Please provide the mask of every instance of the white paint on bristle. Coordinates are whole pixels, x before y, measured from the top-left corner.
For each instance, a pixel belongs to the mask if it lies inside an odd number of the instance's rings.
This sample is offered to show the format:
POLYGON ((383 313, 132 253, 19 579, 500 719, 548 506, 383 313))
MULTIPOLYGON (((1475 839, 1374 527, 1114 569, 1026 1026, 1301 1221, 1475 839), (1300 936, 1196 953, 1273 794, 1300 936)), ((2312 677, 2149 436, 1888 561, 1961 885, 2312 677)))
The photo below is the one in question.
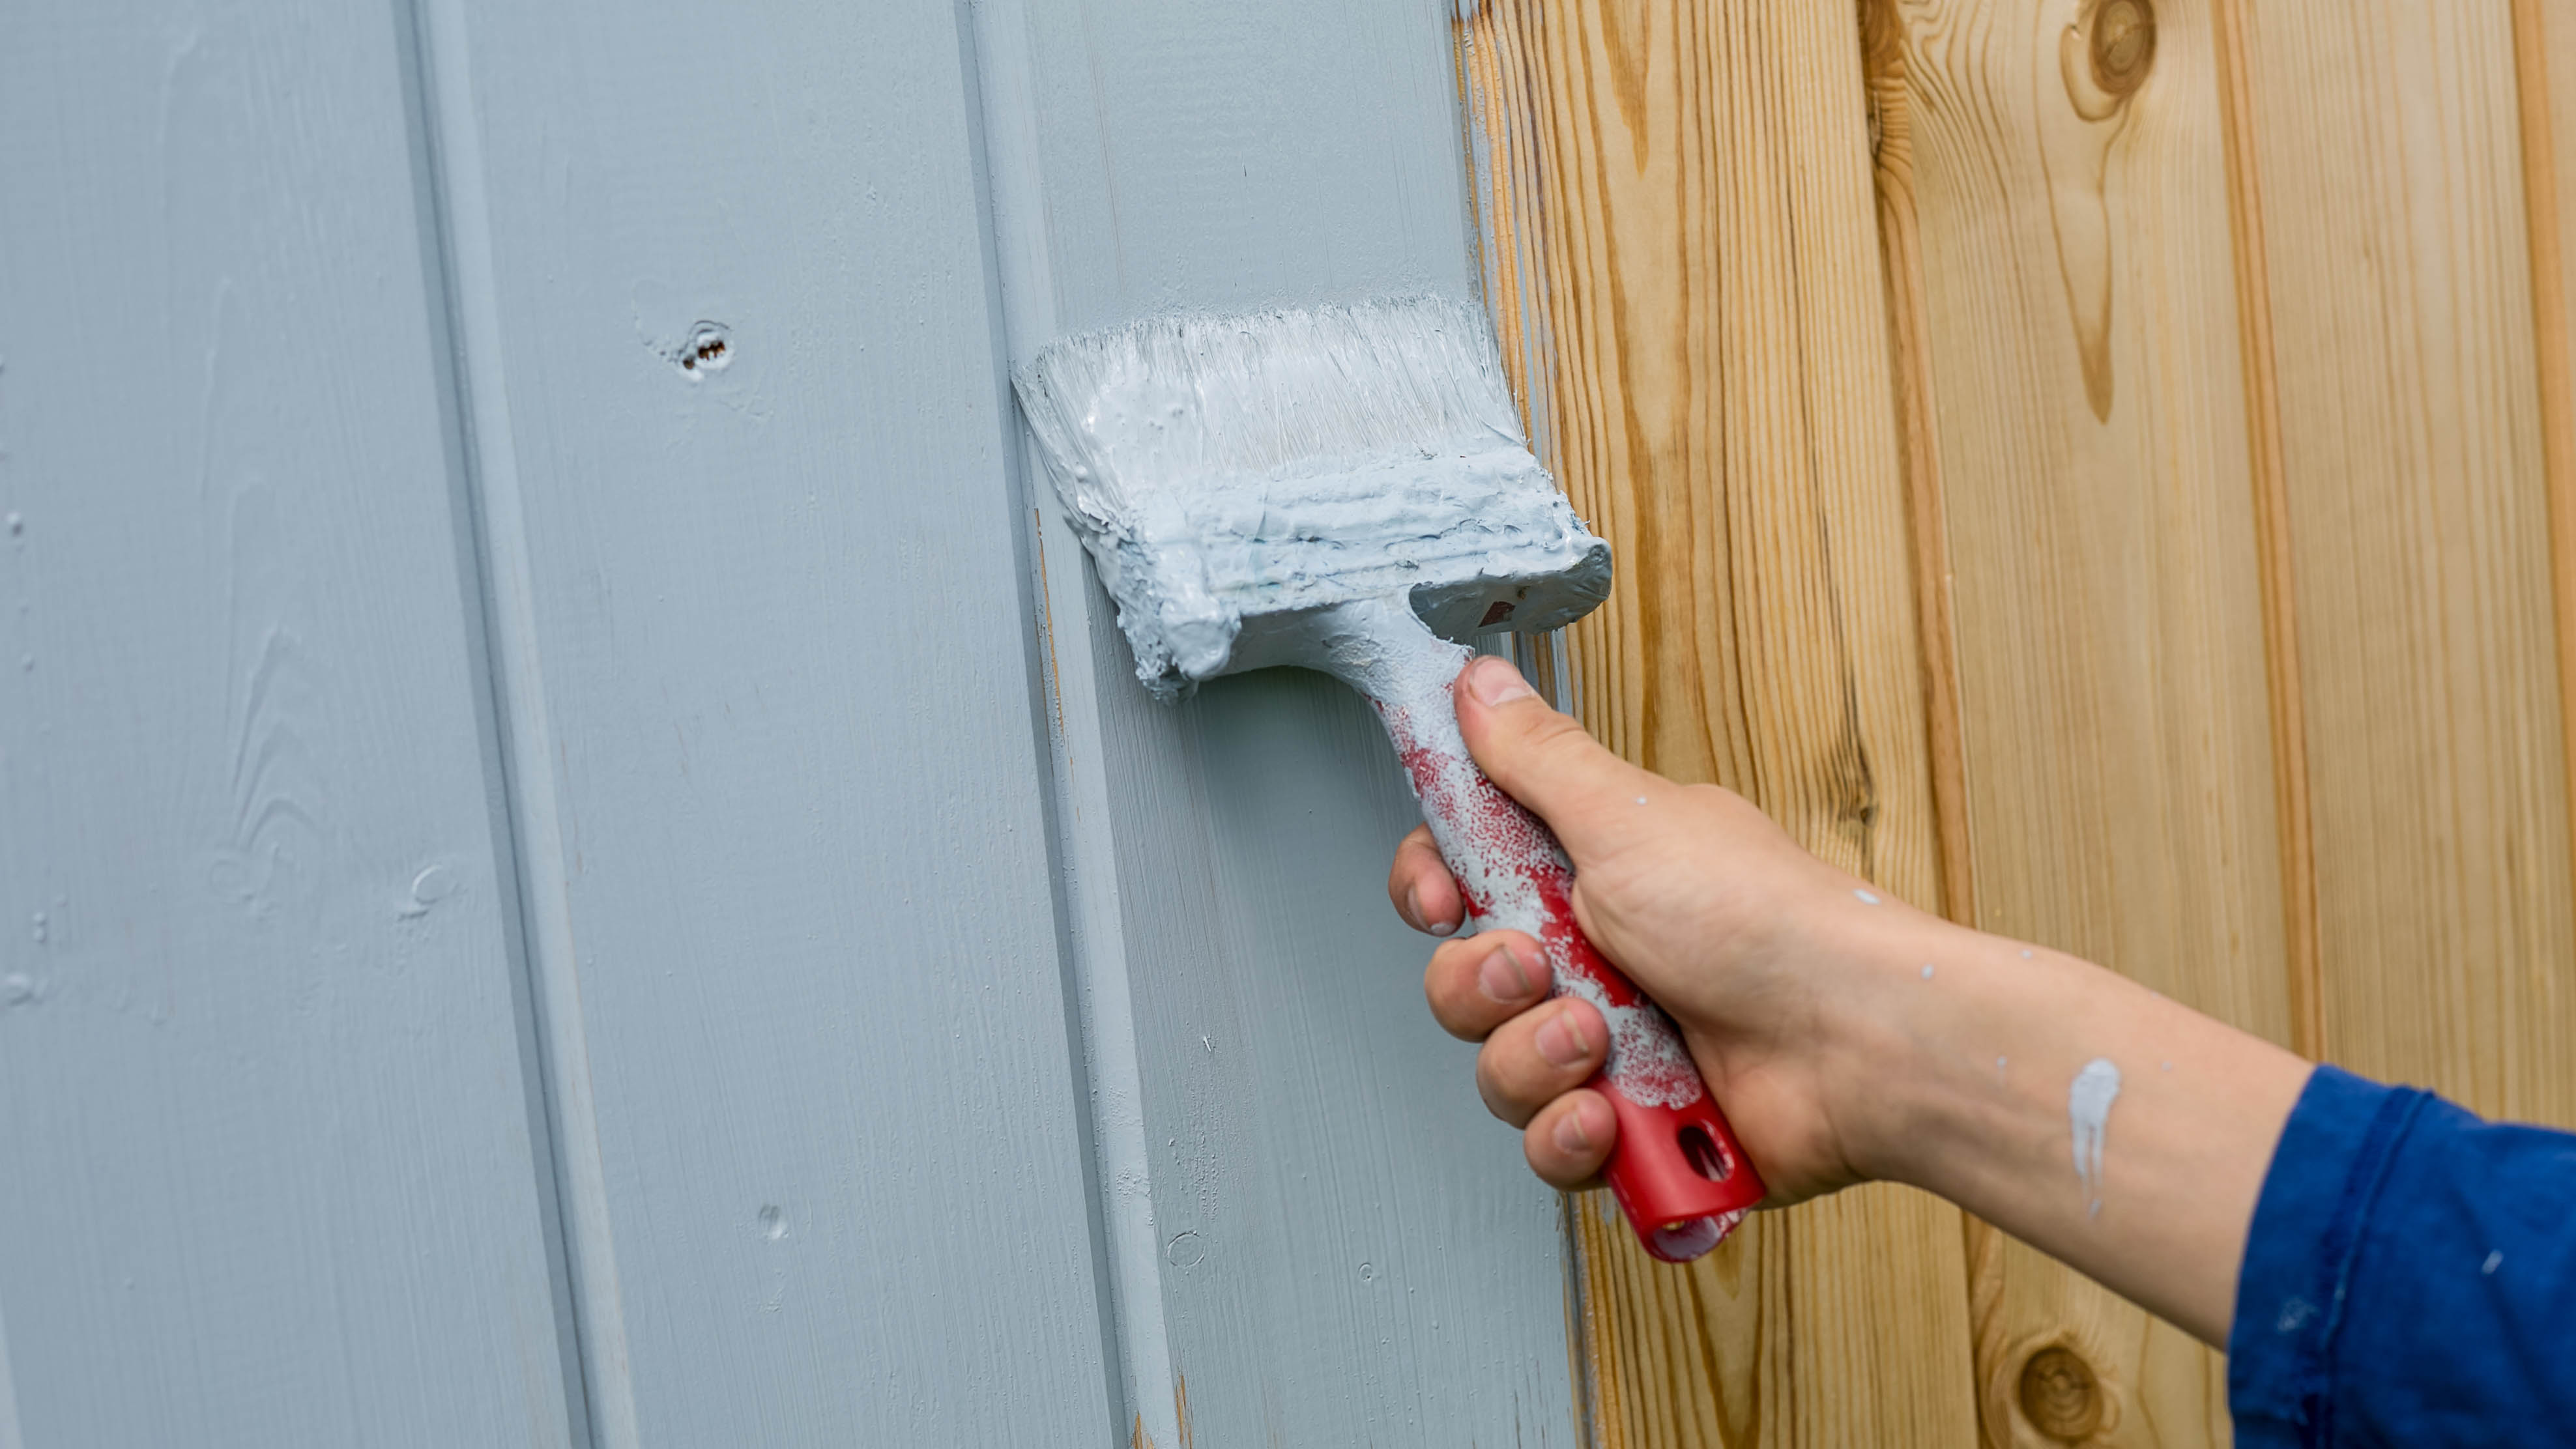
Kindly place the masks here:
POLYGON ((1114 599, 1146 684, 1167 699, 1216 674, 1274 664, 1300 664, 1296 621, 1265 631, 1257 621, 1372 597, 1405 597, 1441 632, 1461 636, 1480 628, 1543 629, 1571 621, 1608 595, 1609 557, 1525 444, 1483 312, 1471 303, 1417 298, 1226 317, 1164 316, 1051 344, 1014 378, 1058 493, 1114 599))
POLYGON ((2095 1058, 2083 1066, 2070 1085, 2068 1104, 2075 1168, 2090 1200, 2090 1211, 2096 1213, 2100 1210, 2107 1116, 2121 1089, 2121 1072, 2108 1058, 2095 1058))

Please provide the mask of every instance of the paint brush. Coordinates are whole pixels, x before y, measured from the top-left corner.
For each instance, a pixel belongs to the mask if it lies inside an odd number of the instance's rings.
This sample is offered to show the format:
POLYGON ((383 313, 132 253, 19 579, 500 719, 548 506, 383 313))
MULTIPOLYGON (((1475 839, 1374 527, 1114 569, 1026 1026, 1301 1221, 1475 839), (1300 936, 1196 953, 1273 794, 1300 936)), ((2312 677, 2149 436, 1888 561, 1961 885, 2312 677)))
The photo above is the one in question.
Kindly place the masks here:
POLYGON ((1285 664, 1323 670, 1361 691, 1382 718, 1476 927, 1522 929, 1544 944, 1557 993, 1591 1001, 1611 1028, 1605 1066, 1590 1084, 1614 1104, 1620 1135, 1604 1174, 1650 1254, 1684 1262, 1713 1248, 1765 1192, 1667 1017, 1584 937, 1571 910, 1572 866, 1547 827, 1482 775, 1461 741, 1450 687, 1471 652, 1453 639, 1499 628, 1540 632, 1581 617, 1609 594, 1610 552, 1573 512, 1522 436, 1484 314, 1470 303, 1418 298, 1224 317, 1163 316, 1051 344, 1014 377, 1018 394, 1059 494, 1114 600, 1145 686, 1168 701, 1214 675, 1285 664))

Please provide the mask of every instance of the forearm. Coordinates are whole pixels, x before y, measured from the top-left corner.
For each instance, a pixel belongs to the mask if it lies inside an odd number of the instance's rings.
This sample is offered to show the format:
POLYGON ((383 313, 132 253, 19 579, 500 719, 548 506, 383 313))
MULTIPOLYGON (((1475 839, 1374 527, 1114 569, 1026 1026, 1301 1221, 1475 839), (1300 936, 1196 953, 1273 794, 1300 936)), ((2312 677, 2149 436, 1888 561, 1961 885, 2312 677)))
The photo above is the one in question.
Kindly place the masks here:
POLYGON ((1845 1072, 1862 1087, 1852 1110, 1861 1170, 1936 1192, 2212 1343, 2225 1343, 2248 1226, 2282 1127, 2311 1069, 2300 1058, 2073 957, 1961 928, 1890 903, 1832 912, 1830 949, 1846 952, 1863 988, 1849 1004, 1845 1072))

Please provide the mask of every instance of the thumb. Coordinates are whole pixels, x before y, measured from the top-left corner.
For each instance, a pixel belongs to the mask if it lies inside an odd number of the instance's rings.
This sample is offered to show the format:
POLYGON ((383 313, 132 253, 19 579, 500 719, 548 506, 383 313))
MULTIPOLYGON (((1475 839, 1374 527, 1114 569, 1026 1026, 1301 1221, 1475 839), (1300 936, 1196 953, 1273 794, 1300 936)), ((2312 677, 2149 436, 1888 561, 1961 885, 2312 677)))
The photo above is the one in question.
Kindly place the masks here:
POLYGON ((1619 807, 1670 787, 1664 780, 1615 756, 1592 738, 1575 719, 1549 707, 1504 658, 1483 655, 1468 662, 1453 690, 1462 735, 1474 760, 1500 788, 1549 824, 1569 852, 1579 857, 1605 842, 1601 833, 1613 820, 1629 818, 1619 807))

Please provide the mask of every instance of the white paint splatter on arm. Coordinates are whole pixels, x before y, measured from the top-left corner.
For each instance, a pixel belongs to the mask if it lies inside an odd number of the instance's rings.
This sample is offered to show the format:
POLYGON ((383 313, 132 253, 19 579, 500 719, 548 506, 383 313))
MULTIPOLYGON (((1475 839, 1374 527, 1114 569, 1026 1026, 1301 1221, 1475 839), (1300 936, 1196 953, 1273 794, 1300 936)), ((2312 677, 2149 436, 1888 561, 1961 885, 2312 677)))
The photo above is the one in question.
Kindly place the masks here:
POLYGON ((2122 1086, 2119 1068, 2107 1058, 2094 1058, 2078 1072, 2070 1087, 2068 1105, 2075 1168, 2090 1200, 2089 1212, 2099 1214, 2107 1116, 2122 1086))

